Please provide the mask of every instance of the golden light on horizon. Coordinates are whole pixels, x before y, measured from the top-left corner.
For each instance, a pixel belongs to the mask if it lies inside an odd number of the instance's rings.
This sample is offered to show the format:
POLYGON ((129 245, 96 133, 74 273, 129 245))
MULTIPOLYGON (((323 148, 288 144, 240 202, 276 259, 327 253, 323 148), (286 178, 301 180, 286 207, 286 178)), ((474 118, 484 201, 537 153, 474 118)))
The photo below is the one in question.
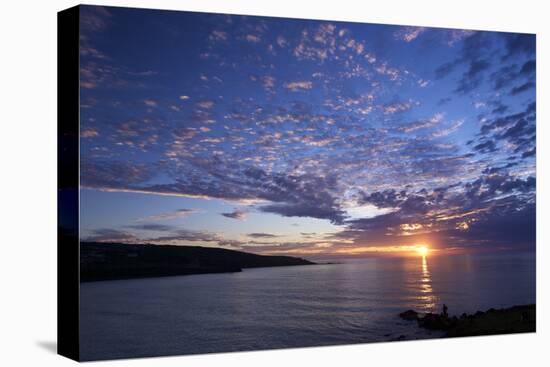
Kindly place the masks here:
POLYGON ((425 243, 417 243, 419 244, 399 245, 373 246, 355 246, 343 248, 336 248, 330 253, 337 255, 348 255, 355 256, 353 255, 376 254, 399 255, 410 256, 428 256, 433 250, 425 243))
POLYGON ((428 254, 430 250, 428 246, 423 244, 421 245, 416 246, 415 250, 419 255, 424 256, 428 255, 428 254))

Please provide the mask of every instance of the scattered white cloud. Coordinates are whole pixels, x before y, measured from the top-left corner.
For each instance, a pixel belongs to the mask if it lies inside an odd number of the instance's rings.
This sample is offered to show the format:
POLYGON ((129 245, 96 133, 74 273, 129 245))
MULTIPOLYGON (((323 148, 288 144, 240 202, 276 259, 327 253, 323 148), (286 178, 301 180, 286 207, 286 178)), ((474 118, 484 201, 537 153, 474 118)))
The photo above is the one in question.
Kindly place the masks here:
POLYGON ((209 39, 212 41, 224 41, 228 39, 228 35, 226 32, 218 30, 213 30, 209 36, 209 39))
POLYGON ((214 106, 214 102, 209 100, 202 100, 204 101, 199 101, 197 104, 198 107, 205 109, 209 109, 213 107, 214 106))
POLYGON ((156 107, 158 106, 158 102, 156 100, 150 99, 146 99, 143 101, 146 106, 151 107, 156 107))
POLYGON ((423 88, 427 87, 430 83, 430 81, 428 80, 423 79, 419 79, 417 82, 418 86, 422 88, 423 88))
POLYGON ((177 209, 177 210, 153 215, 137 219, 136 221, 157 221, 170 220, 187 216, 194 213, 197 213, 197 210, 193 209, 177 209))
POLYGON ((92 138, 100 136, 97 130, 92 128, 88 128, 81 131, 80 136, 83 138, 92 138))
POLYGON ((294 92, 302 90, 307 90, 311 89, 313 85, 311 81, 292 81, 294 82, 289 82, 284 84, 285 88, 294 92))
POLYGON ((403 27, 403 28, 397 31, 394 35, 396 39, 407 42, 410 42, 414 40, 427 30, 425 27, 403 27))
POLYGON ((257 43, 261 41, 261 40, 260 36, 251 34, 247 34, 245 38, 248 42, 253 43, 257 43))

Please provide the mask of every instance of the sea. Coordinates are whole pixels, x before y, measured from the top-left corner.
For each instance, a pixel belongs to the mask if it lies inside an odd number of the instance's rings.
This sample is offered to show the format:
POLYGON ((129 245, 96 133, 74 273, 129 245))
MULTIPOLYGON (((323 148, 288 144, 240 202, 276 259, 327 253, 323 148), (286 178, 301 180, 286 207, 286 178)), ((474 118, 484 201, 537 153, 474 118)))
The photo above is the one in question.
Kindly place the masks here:
POLYGON ((81 284, 80 321, 81 359, 90 360, 289 348, 437 338, 443 334, 418 328, 415 322, 400 319, 399 313, 411 309, 421 312, 440 312, 443 304, 447 305, 449 314, 454 315, 536 302, 536 262, 534 253, 508 253, 504 254, 465 254, 448 256, 380 257, 342 260, 331 264, 248 269, 241 272, 94 282, 81 284))

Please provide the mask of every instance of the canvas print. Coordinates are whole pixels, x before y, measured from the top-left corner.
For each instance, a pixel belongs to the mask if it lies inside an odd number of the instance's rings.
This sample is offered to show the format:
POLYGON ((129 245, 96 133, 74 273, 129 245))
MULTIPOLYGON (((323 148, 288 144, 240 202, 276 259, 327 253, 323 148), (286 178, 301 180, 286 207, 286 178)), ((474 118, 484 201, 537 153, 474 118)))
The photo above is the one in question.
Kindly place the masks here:
POLYGON ((89 360, 273 349, 530 332, 535 332, 536 154, 535 35, 487 31, 91 6, 79 7, 79 173, 80 359, 89 360))

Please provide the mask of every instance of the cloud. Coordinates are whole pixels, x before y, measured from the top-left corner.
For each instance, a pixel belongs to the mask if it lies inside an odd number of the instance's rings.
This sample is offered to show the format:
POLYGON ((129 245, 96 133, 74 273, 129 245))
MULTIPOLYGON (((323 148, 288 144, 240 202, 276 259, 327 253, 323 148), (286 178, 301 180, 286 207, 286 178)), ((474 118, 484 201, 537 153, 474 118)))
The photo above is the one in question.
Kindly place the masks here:
POLYGON ((418 86, 422 88, 423 88, 427 87, 430 83, 430 81, 428 80, 423 79, 419 79, 417 82, 418 86))
MULTIPOLYGON (((410 123, 408 123, 400 127, 399 130, 408 133, 416 131, 416 130, 430 128, 439 123, 443 120, 444 114, 442 113, 435 113, 432 117, 428 119, 420 120, 410 123)), ((386 111, 389 107, 386 107, 386 111)))
POLYGON ((85 89, 92 90, 97 88, 114 89, 120 90, 131 87, 137 87, 143 84, 144 79, 150 79, 151 76, 157 73, 154 71, 136 71, 124 66, 114 64, 107 55, 98 50, 91 53, 92 46, 83 42, 81 57, 80 68, 80 86, 85 89), (97 56, 101 53, 101 57, 97 56))
POLYGON ((449 237, 457 237, 457 243, 463 246, 479 247, 484 245, 490 248, 506 248, 507 246, 515 249, 534 250, 536 242, 536 209, 534 204, 530 204, 525 207, 520 207, 514 210, 513 208, 505 208, 502 210, 496 210, 490 214, 485 216, 480 220, 470 223, 467 231, 450 230, 445 234, 449 237))
POLYGON ((520 71, 520 74, 525 75, 530 75, 535 73, 536 69, 536 62, 535 58, 524 63, 520 71))
POLYGON ((523 119, 527 119, 531 121, 535 121, 536 105, 534 102, 528 105, 525 110, 517 113, 508 114, 508 115, 488 120, 484 122, 481 128, 481 133, 485 134, 508 127, 515 123, 519 120, 523 119))
POLYGON ((432 136, 437 138, 446 136, 451 134, 456 131, 464 124, 465 120, 466 119, 460 119, 455 121, 448 127, 432 132, 432 136))
POLYGON ((173 230, 175 227, 172 226, 153 223, 144 223, 146 224, 127 225, 126 228, 143 231, 159 231, 164 232, 173 230))
POLYGON ((205 100, 197 102, 197 106, 204 109, 209 109, 213 107, 214 105, 214 101, 208 100, 205 100))
POLYGON ((222 216, 233 219, 241 220, 245 220, 247 215, 247 212, 239 209, 234 209, 234 211, 232 212, 221 213, 222 216))
POLYGON ((222 240, 219 235, 210 232, 204 231, 197 231, 184 229, 180 229, 168 234, 163 236, 153 237, 145 239, 146 242, 155 243, 179 243, 183 242, 216 243, 222 240))
POLYGON ((278 36, 276 40, 277 45, 282 48, 286 47, 288 44, 288 42, 285 37, 281 36, 278 36))
POLYGON ((209 40, 212 41, 226 41, 228 38, 228 33, 220 30, 213 30, 209 36, 209 40))
MULTIPOLYGON (((496 140, 505 141, 510 147, 514 149, 514 153, 524 153, 532 150, 535 145, 536 123, 536 104, 533 102, 526 106, 524 110, 519 112, 497 117, 492 119, 487 119, 481 127, 480 132, 485 137, 491 137, 496 140)), ((527 153, 526 157, 530 156, 527 153)))
POLYGON ((145 217, 138 219, 138 221, 155 221, 170 220, 178 218, 184 217, 197 212, 197 210, 193 209, 177 209, 177 210, 158 214, 145 217))
MULTIPOLYGON (((130 69, 121 64, 98 29, 82 50, 82 187, 98 190, 221 200, 229 209, 213 213, 227 218, 254 221, 268 213, 285 217, 315 218, 338 225, 342 236, 327 239, 307 238, 311 243, 283 242, 276 238, 245 238, 246 242, 214 233, 181 232, 162 223, 192 214, 188 209, 160 211, 120 227, 118 232, 95 233, 114 237, 173 243, 195 242, 228 247, 249 246, 258 251, 311 251, 346 249, 350 246, 368 247, 421 239, 420 235, 449 236, 455 245, 468 231, 464 223, 472 229, 505 213, 516 203, 522 211, 535 194, 527 189, 527 178, 534 175, 536 118, 533 105, 536 58, 525 43, 496 33, 404 27, 380 27, 380 33, 339 23, 245 17, 218 16, 192 25, 181 22, 167 36, 175 42, 195 36, 200 41, 184 50, 170 49, 172 59, 184 62, 170 64, 166 70, 130 69), (353 209, 359 207, 373 213, 368 219, 353 214, 353 209), (193 59, 202 63, 199 71, 185 67, 193 59), (431 62, 423 63, 411 56, 432 55, 431 62), (500 177, 501 186, 488 176, 500 177)), ((108 30, 116 34, 118 27, 108 28, 121 15, 104 16, 108 30)), ((157 31, 149 23, 140 32, 157 31)))
POLYGON ((482 72, 490 68, 490 63, 486 60, 474 60, 470 62, 468 70, 464 73, 461 79, 459 80, 458 85, 455 91, 459 93, 467 93, 475 89, 481 84, 482 80, 482 72))
POLYGON ((503 88, 511 84, 515 80, 517 79, 518 75, 517 69, 517 65, 513 64, 514 65, 506 65, 502 67, 497 71, 491 74, 491 79, 493 82, 495 91, 499 91, 503 88))
POLYGON ((453 29, 449 29, 444 32, 445 37, 449 46, 454 46, 455 43, 460 42, 476 33, 476 31, 470 30, 453 29))
POLYGON ((287 217, 308 217, 322 219, 327 219, 334 223, 342 223, 345 213, 344 211, 339 209, 335 206, 326 205, 325 203, 314 204, 306 202, 301 203, 288 203, 267 205, 259 207, 260 212, 275 213, 287 217))
POLYGON ((485 51, 491 48, 493 41, 487 32, 476 32, 464 39, 462 43, 462 47, 459 55, 452 60, 440 65, 435 71, 435 75, 437 79, 441 79, 452 73, 460 67, 466 66, 466 68, 459 80, 455 92, 462 94, 468 93, 479 87, 483 81, 485 72, 489 70, 491 66, 488 56, 485 51))
POLYGON ((121 188, 126 188, 135 183, 140 183, 148 180, 153 177, 154 173, 151 166, 141 163, 135 163, 128 161, 119 161, 91 160, 83 159, 81 162, 81 184, 83 187, 106 188, 114 189, 121 188))
POLYGON ((81 57, 86 58, 104 60, 110 58, 102 52, 85 41, 82 41, 80 47, 80 53, 81 57))
POLYGON ((435 78, 437 79, 441 79, 452 73, 456 68, 459 63, 456 60, 452 62, 448 62, 441 65, 437 68, 435 70, 435 78))
POLYGON ((300 60, 313 60, 321 63, 330 58, 336 53, 338 39, 335 31, 337 26, 329 23, 321 23, 318 27, 311 29, 306 29, 301 32, 301 38, 293 51, 293 55, 300 60))
POLYGON ((84 238, 84 241, 89 242, 121 242, 130 243, 134 242, 139 239, 131 233, 124 231, 114 229, 110 229, 104 228, 106 229, 99 229, 93 230, 91 235, 84 238))
POLYGON ((534 246, 534 199, 536 182, 534 177, 520 178, 504 173, 492 172, 474 181, 436 188, 432 191, 422 190, 414 192, 389 190, 367 194, 363 194, 363 201, 380 207, 393 208, 392 212, 371 218, 366 218, 347 221, 348 225, 345 230, 335 234, 334 238, 351 240, 354 246, 378 246, 397 242, 415 244, 427 234, 433 245, 445 247, 481 245, 495 248, 504 244, 514 245, 514 241, 519 241, 524 246, 534 246), (506 223, 511 224, 510 230, 502 231, 497 227, 506 223), (524 224, 525 228, 510 223, 515 220, 524 224), (519 215, 527 216, 519 220, 519 215))
POLYGON ((362 192, 362 198, 361 203, 370 203, 374 205, 379 208, 395 208, 399 206, 406 199, 407 193, 405 190, 398 192, 394 189, 389 189, 382 192, 374 192, 368 195, 362 192))
POLYGON ((106 8, 101 6, 84 6, 80 8, 80 27, 83 32, 97 32, 105 30, 109 26, 112 15, 110 11, 106 8))
POLYGON ((394 33, 394 37, 399 40, 407 42, 410 42, 414 40, 428 29, 424 28, 426 27, 401 27, 401 29, 400 29, 394 33))
POLYGON ((264 76, 260 78, 261 80, 261 82, 265 90, 270 91, 274 89, 276 79, 272 76, 264 76))
POLYGON ((522 154, 522 158, 534 157, 536 154, 536 149, 534 146, 533 148, 527 151, 524 151, 522 154))
POLYGON ((375 67, 375 71, 382 75, 384 75, 388 76, 390 80, 394 81, 398 81, 401 75, 399 69, 391 67, 389 67, 387 63, 383 62, 385 63, 381 63, 375 67))
POLYGON ((517 146, 516 152, 521 151, 525 151, 533 146, 534 142, 535 128, 534 124, 525 119, 521 119, 511 127, 499 135, 501 139, 506 139, 517 146))
POLYGON ((504 39, 507 52, 502 58, 505 60, 521 55, 534 56, 536 51, 536 36, 533 34, 511 33, 501 33, 501 37, 504 39))
POLYGON ((441 98, 438 102, 438 105, 441 106, 446 104, 450 102, 451 100, 452 102, 452 98, 450 97, 445 97, 441 98))
POLYGON ((276 238, 280 236, 268 233, 248 233, 247 236, 253 238, 276 238))
POLYGON ((284 88, 294 92, 304 90, 308 90, 312 88, 313 84, 311 81, 295 81, 291 82, 288 82, 284 84, 284 88))
POLYGON ((413 100, 408 100, 410 101, 392 103, 384 105, 382 107, 384 114, 393 114, 406 111, 412 108, 413 104, 413 100))
POLYGON ((512 96, 519 94, 535 88, 535 82, 530 81, 515 87, 511 89, 510 94, 510 95, 514 95, 512 96))
POLYGON ((246 40, 251 43, 257 43, 261 41, 261 40, 260 36, 252 34, 247 34, 245 37, 246 40))
POLYGON ((499 100, 495 101, 492 101, 488 103, 493 107, 494 107, 491 111, 492 114, 496 114, 499 115, 503 114, 509 110, 509 106, 505 105, 501 102, 499 100))
POLYGON ((495 142, 492 140, 488 140, 486 141, 476 145, 473 149, 482 153, 491 153, 496 151, 497 150, 495 142))
POLYGON ((82 130, 81 131, 80 136, 83 138, 94 138, 99 136, 99 132, 96 129, 90 128, 82 130))
POLYGON ((524 80, 523 84, 513 87, 510 92, 511 95, 515 95, 526 91, 535 87, 535 75, 536 64, 535 60, 529 60, 523 64, 520 69, 516 64, 506 65, 502 67, 491 75, 491 78, 494 83, 494 87, 495 91, 500 92, 505 87, 507 87, 515 83, 517 84, 518 80, 524 80))

